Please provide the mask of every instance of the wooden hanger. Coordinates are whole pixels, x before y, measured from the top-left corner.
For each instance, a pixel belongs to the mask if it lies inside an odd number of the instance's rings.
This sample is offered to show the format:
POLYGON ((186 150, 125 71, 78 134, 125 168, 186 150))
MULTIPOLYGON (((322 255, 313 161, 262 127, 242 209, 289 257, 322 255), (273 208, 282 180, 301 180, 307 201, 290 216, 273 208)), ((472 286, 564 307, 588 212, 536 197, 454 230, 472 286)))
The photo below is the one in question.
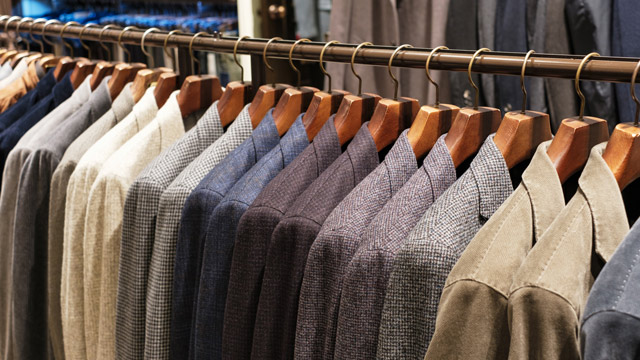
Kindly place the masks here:
MULTIPOLYGON (((274 83, 271 85, 263 85, 259 87, 253 99, 249 108, 249 115, 251 119, 253 128, 257 127, 257 126, 266 114, 268 110, 276 106, 278 102, 285 90, 291 88, 291 86, 286 84, 278 84, 274 83)), ((274 70, 268 62, 266 54, 268 48, 271 43, 276 40, 283 40, 279 37, 274 37, 267 42, 263 51, 263 60, 266 68, 273 72, 274 70)))
POLYGON ((472 66, 476 57, 483 51, 490 51, 487 47, 477 51, 473 55, 468 68, 468 78, 472 86, 475 90, 475 100, 473 108, 467 107, 460 109, 451 126, 445 138, 445 142, 450 152, 455 167, 457 167, 472 155, 478 151, 488 136, 497 130, 501 121, 501 115, 498 109, 487 107, 478 107, 479 97, 479 90, 473 81, 471 75, 472 66))
POLYGON ((122 29, 118 37, 118 44, 126 55, 127 63, 122 63, 116 65, 111 78, 107 84, 109 88, 111 99, 116 99, 126 84, 133 81, 138 71, 146 68, 146 65, 141 63, 131 63, 131 52, 123 46, 121 42, 122 37, 125 32, 132 29, 137 29, 133 26, 129 26, 122 29))
POLYGON ((96 64, 90 61, 86 60, 77 61, 74 69, 72 73, 70 78, 73 88, 76 89, 79 87, 89 74, 92 74, 96 66, 96 64))
POLYGON ((90 82, 90 84, 92 91, 96 89, 106 76, 109 76, 113 74, 116 65, 112 63, 105 61, 98 61, 95 65, 90 82))
MULTIPOLYGON (((38 40, 34 38, 33 33, 33 25, 37 23, 44 23, 48 22, 44 19, 40 18, 35 20, 31 22, 29 29, 29 34, 31 41, 40 45, 40 52, 39 52, 42 56, 37 59, 38 63, 41 67, 45 69, 54 68, 57 64, 60 58, 56 57, 52 54, 44 53, 44 44, 42 40, 38 40)), ((30 51, 30 42, 26 41, 27 50, 30 51)))
POLYGON ((64 57, 60 58, 55 68, 54 72, 54 76, 58 82, 59 81, 63 79, 62 78, 66 75, 66 73, 74 69, 77 61, 69 57, 64 57))
POLYGON ((147 57, 147 62, 151 69, 143 69, 137 72, 132 84, 131 89, 134 102, 137 103, 143 96, 151 84, 158 81, 160 74, 167 72, 172 72, 172 70, 166 67, 156 68, 154 66, 154 60, 152 55, 148 52, 146 50, 144 46, 144 39, 149 33, 160 30, 156 28, 150 28, 144 32, 141 42, 141 48, 143 52, 147 57))
POLYGON ((532 158, 539 144, 552 138, 549 115, 544 113, 526 110, 527 94, 524 81, 527 61, 534 51, 530 50, 526 55, 522 66, 521 77, 521 88, 523 92, 523 99, 522 110, 519 112, 515 111, 506 113, 498 129, 494 138, 494 142, 502 154, 509 170, 523 161, 532 158))
POLYGON ((277 104, 273 112, 274 121, 280 135, 280 136, 284 135, 294 122, 299 115, 307 109, 315 92, 319 91, 318 89, 311 87, 300 87, 300 72, 293 63, 292 56, 295 46, 302 42, 306 42, 311 41, 308 39, 300 39, 293 44, 289 53, 289 62, 291 67, 297 74, 298 79, 296 88, 286 89, 277 104))
POLYGON ((11 66, 14 67, 18 64, 19 61, 23 59, 29 64, 43 56, 43 53, 33 52, 30 51, 30 46, 29 42, 24 40, 20 34, 20 28, 23 23, 30 20, 33 24, 33 19, 29 17, 26 17, 19 21, 16 27, 16 36, 20 40, 14 40, 14 45, 17 50, 18 46, 18 42, 24 42, 26 45, 26 49, 17 53, 11 61, 11 66))
POLYGON ((384 99, 380 100, 376 107, 368 126, 378 151, 380 151, 390 145, 396 140, 403 130, 411 126, 413 119, 417 113, 419 108, 419 102, 415 99, 403 97, 397 98, 398 88, 398 82, 392 72, 391 67, 394 58, 399 51, 404 48, 413 47, 407 43, 398 47, 391 56, 389 61, 388 68, 389 73, 394 83, 394 99, 384 99))
POLYGON ((173 72, 165 72, 160 75, 157 84, 154 90, 154 95, 158 108, 161 108, 166 102, 173 91, 178 90, 178 75, 173 72))
POLYGON ((603 154, 603 158, 608 165, 615 177, 621 190, 625 188, 634 181, 640 177, 640 127, 639 123, 640 107, 640 102, 637 98, 635 92, 635 81, 640 69, 640 61, 634 71, 631 82, 631 94, 632 98, 636 104, 635 122, 620 123, 615 128, 603 154))
POLYGON ((243 109, 245 105, 251 101, 252 87, 250 83, 244 83, 244 69, 237 58, 237 48, 241 40, 249 37, 247 36, 242 36, 236 42, 234 48, 234 60, 241 70, 241 80, 228 83, 222 96, 218 102, 217 106, 221 122, 224 128, 233 121, 243 109))
POLYGON ((582 61, 576 74, 575 84, 575 88, 581 100, 580 114, 576 117, 573 117, 562 120, 561 124, 547 151, 548 156, 554 164, 559 176, 561 183, 563 183, 572 175, 582 168, 583 168, 587 161, 592 147, 602 142, 607 141, 609 137, 607 123, 605 120, 594 117, 587 117, 583 116, 585 103, 585 99, 579 87, 579 77, 583 67, 590 57, 595 56, 599 56, 599 54, 594 52, 587 55, 582 61))
MULTIPOLYGON (((17 60, 14 64, 13 60, 20 54, 19 61, 22 57, 26 56, 25 52, 18 49, 16 39, 18 35, 16 31, 16 36, 11 39, 14 49, 8 51, 0 57, 0 62, 4 63, 11 60, 11 67, 15 67, 17 60)), ((20 20, 20 16, 12 16, 5 22, 4 30, 5 34, 9 34, 8 31, 8 26, 11 22, 20 20)))

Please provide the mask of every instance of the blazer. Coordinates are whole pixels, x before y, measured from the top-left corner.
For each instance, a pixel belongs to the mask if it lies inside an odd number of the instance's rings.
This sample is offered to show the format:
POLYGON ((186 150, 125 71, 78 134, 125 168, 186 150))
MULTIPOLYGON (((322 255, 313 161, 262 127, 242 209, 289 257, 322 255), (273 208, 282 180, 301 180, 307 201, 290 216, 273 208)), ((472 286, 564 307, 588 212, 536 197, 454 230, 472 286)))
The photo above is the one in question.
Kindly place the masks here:
POLYGON ((163 107, 159 109, 154 120, 132 137, 106 160, 91 188, 87 205, 84 234, 84 285, 85 331, 88 358, 115 359, 115 320, 116 298, 124 203, 128 189, 138 175, 154 158, 171 145, 185 133, 184 123, 194 123, 200 114, 190 114, 188 120, 183 121, 177 98, 179 90, 175 90, 171 95, 163 107))
POLYGON ((145 315, 148 267, 153 247, 158 206, 162 193, 187 165, 201 153, 210 144, 217 140, 223 133, 216 101, 209 108, 193 128, 175 143, 160 154, 143 170, 128 190, 124 208, 119 275, 116 308, 116 358, 142 359, 144 355, 145 315))
POLYGON ((1 134, 0 147, 0 160, 4 166, 2 189, 0 196, 0 211, 3 215, 0 219, 0 233, 4 234, 0 250, 0 287, 0 314, 2 350, 6 358, 12 358, 10 321, 11 311, 12 264, 13 254, 13 236, 19 177, 24 163, 33 150, 42 143, 39 138, 40 133, 50 135, 50 131, 80 106, 88 97, 91 90, 87 81, 74 92, 70 82, 69 77, 65 77, 60 84, 61 88, 45 98, 34 108, 26 114, 15 124, 1 134), (73 91, 74 95, 64 101, 73 91))
POLYGON ((362 235, 360 243, 353 258, 345 270, 340 301, 336 337, 335 358, 361 358, 366 359, 375 358, 376 354, 379 328, 386 288, 394 257, 407 236, 429 207, 456 179, 456 171, 448 149, 444 141, 446 135, 442 135, 424 160, 421 168, 417 170, 376 215, 362 235))
POLYGON ((64 359, 64 352, 61 313, 60 292, 64 237, 64 224, 66 199, 69 180, 79 161, 89 148, 130 112, 134 105, 133 97, 128 84, 113 102, 110 109, 69 145, 53 174, 50 187, 48 231, 48 249, 47 260, 48 268, 47 275, 48 293, 47 291, 49 331, 54 352, 56 358, 64 359))
MULTIPOLYGON (((49 140, 33 150, 23 165, 18 185, 18 194, 15 212, 16 218, 13 235, 13 299, 12 324, 14 344, 14 355, 19 358, 38 358, 46 355, 51 339, 47 322, 47 301, 37 301, 45 296, 48 289, 47 285, 48 255, 50 251, 48 240, 48 219, 50 184, 53 174, 68 146, 96 120, 110 108, 111 104, 106 77, 91 94, 87 102, 59 125, 53 133, 49 134, 49 140)), ((55 351, 61 353, 62 349, 57 342, 55 351)), ((59 333, 53 333, 54 337, 58 337, 59 333)))
MULTIPOLYGON (((169 335, 173 336, 172 321, 172 291, 174 287, 173 277, 179 226, 181 226, 181 213, 185 200, 206 174, 219 163, 234 149, 251 135, 253 129, 248 112, 248 106, 245 107, 228 128, 225 133, 208 147, 182 171, 163 193, 160 199, 155 231, 155 236, 147 283, 147 296, 145 320, 145 354, 154 354, 153 358, 167 358, 169 354, 169 335)), ((178 356, 183 358, 188 352, 188 348, 178 356)))
POLYGON ((624 203, 617 183, 602 156, 607 143, 603 143, 594 147, 579 180, 579 190, 559 214, 530 252, 514 276, 508 299, 509 324, 511 339, 509 350, 509 358, 520 358, 529 356, 535 348, 535 355, 547 359, 580 359, 579 344, 579 320, 584 311, 588 295, 594 280, 594 275, 609 260, 629 229, 624 203))
POLYGON ((13 70, 13 69, 11 66, 10 62, 7 62, 1 66, 0 69, 0 80, 2 80, 9 76, 13 70))
POLYGON ((233 186, 209 216, 202 258, 200 282, 196 304, 195 331, 195 358, 206 357, 220 358, 222 354, 222 337, 224 314, 231 262, 238 223, 244 213, 261 191, 274 177, 306 148, 309 143, 301 113, 276 146, 266 154, 233 186))
POLYGON ((22 76, 16 79, 6 87, 0 90, 0 112, 4 112, 13 105, 29 91, 36 87, 40 79, 44 76, 45 72, 43 68, 34 60, 29 66, 22 76))
MULTIPOLYGON (((275 177, 262 191, 246 211, 239 222, 235 241, 225 308, 222 348, 224 358, 251 358, 252 340, 254 336, 254 326, 267 253, 273 231, 288 209, 296 199, 342 152, 332 115, 324 125, 311 144, 275 177)), ((267 354, 270 347, 263 349, 257 349, 257 354, 267 354)))
POLYGON ((321 358, 333 358, 334 354, 339 307, 344 273, 360 242, 362 234, 371 221, 387 202, 417 170, 417 162, 407 135, 408 129, 400 135, 382 163, 357 185, 328 216, 310 249, 307 259, 299 299, 297 328, 302 331, 300 338, 304 337, 305 341, 296 341, 296 354, 323 354, 321 358))
POLYGON ((468 243, 487 220, 513 191, 512 181, 508 169, 500 151, 496 146, 491 135, 485 142, 472 162, 468 170, 448 189, 438 199, 427 211, 407 238, 393 261, 393 268, 389 280, 383 310, 378 343, 377 357, 385 359, 403 357, 418 358, 424 356, 434 330, 438 303, 446 278, 468 243))
POLYGON ((8 76, 0 81, 0 90, 3 90, 7 88, 16 80, 23 76, 28 69, 28 65, 26 61, 20 60, 16 65, 8 76))
POLYGON ((640 270, 637 258, 640 251, 640 222, 636 221, 634 226, 614 253, 610 260, 604 267, 596 279, 590 292, 581 322, 580 331, 580 353, 583 359, 588 360, 613 358, 618 359, 633 359, 638 358, 640 326, 640 307, 637 300, 640 289, 640 284, 637 280, 640 270))
POLYGON ((267 253, 264 276, 259 300, 252 346, 252 356, 256 358, 292 358, 296 331, 296 323, 299 292, 308 251, 322 224, 327 217, 343 198, 379 164, 378 154, 370 133, 365 122, 347 148, 296 200, 290 207, 273 232, 267 253))
POLYGON ((54 76, 54 70, 49 70, 35 87, 17 101, 16 103, 0 114, 0 133, 18 120, 41 100, 51 93, 57 82, 54 76))
POLYGON ((428 349, 425 359, 440 359, 445 357, 507 359, 509 351, 509 335, 507 301, 513 278, 534 243, 538 242, 551 223, 564 207, 563 189, 554 166, 546 153, 551 140, 540 145, 522 177, 522 182, 473 238, 447 278, 439 303, 434 334, 428 349))
MULTIPOLYGON (((80 159, 74 171, 69 178, 65 207, 65 217, 63 227, 63 248, 60 298, 63 336, 65 351, 66 359, 83 359, 87 357, 85 335, 84 312, 84 234, 88 200, 91 188, 101 169, 108 158, 141 129, 145 127, 155 116, 158 110, 153 92, 156 87, 150 87, 139 101, 133 107, 130 113, 90 147, 80 159)), ((123 91, 130 91, 131 85, 127 85, 123 91)))

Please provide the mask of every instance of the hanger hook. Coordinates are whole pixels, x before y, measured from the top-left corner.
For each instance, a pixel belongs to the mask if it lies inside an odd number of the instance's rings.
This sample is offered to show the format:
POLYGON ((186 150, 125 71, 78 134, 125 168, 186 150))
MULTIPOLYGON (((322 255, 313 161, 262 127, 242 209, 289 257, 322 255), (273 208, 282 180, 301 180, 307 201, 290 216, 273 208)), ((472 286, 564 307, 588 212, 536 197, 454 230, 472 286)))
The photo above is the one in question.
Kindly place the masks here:
POLYGON ((203 35, 210 35, 206 32, 197 32, 191 39, 189 43, 189 54, 191 58, 191 63, 192 73, 196 74, 195 70, 195 66, 194 62, 198 62, 198 73, 197 71, 198 75, 201 71, 200 60, 195 57, 193 51, 193 44, 196 38, 203 35))
POLYGON ((22 18, 18 23, 16 29, 16 33, 19 39, 18 42, 23 42, 25 43, 27 52, 30 52, 30 46, 29 42, 24 40, 22 36, 20 34, 20 28, 23 23, 27 21, 29 21, 33 22, 33 19, 30 17, 26 17, 22 18))
POLYGON ((332 80, 331 76, 326 70, 324 67, 323 62, 323 57, 324 53, 329 46, 333 44, 339 44, 339 42, 334 40, 333 41, 327 42, 322 49, 320 55, 319 59, 319 63, 321 70, 323 73, 328 79, 328 92, 331 93, 332 89, 332 80))
POLYGON ((41 34, 42 40, 51 46, 55 54, 55 43, 49 40, 48 39, 45 34, 46 28, 48 25, 53 24, 61 24, 61 22, 55 19, 52 19, 45 22, 41 30, 41 34))
POLYGON ((65 23, 61 29, 59 34, 60 38, 64 45, 68 48, 70 53, 70 57, 74 58, 74 50, 72 45, 64 40, 63 34, 67 27, 71 25, 80 25, 78 22, 74 21, 70 21, 66 23, 65 23))
POLYGON ((87 28, 92 27, 97 27, 98 25, 94 23, 87 23, 87 24, 83 26, 79 34, 78 38, 80 43, 83 48, 87 51, 89 60, 92 60, 92 52, 90 46, 89 46, 83 42, 82 38, 83 34, 87 28))
POLYGON ((153 32, 157 32, 161 31, 160 29, 153 27, 151 27, 144 32, 142 36, 141 43, 141 49, 143 53, 147 56, 147 59, 150 65, 150 68, 155 68, 154 59, 151 53, 147 51, 146 50, 144 46, 146 36, 151 33, 153 32))
POLYGON ((292 57, 294 49, 300 42, 309 42, 312 40, 305 38, 298 40, 291 46, 289 53, 289 61, 290 65, 292 68, 297 74, 297 88, 300 88, 301 76, 301 74, 298 68, 293 64, 292 57))
POLYGON ((116 26, 112 24, 108 24, 101 29, 99 35, 99 42, 101 47, 106 51, 107 55, 107 61, 112 61, 112 56, 111 49, 103 43, 102 38, 105 30, 112 28, 116 28, 116 26))
POLYGON ((401 50, 405 48, 412 48, 413 46, 409 44, 403 44, 396 48, 395 50, 390 57, 388 64, 388 70, 390 77, 391 77, 394 84, 394 100, 397 100, 398 96, 397 97, 398 91, 399 83, 397 79, 393 74, 392 69, 392 64, 395 57, 398 53, 401 50))
MULTIPOLYGON (((8 34, 8 26, 11 22, 20 20, 21 18, 18 16, 13 16, 9 18, 5 24, 4 32, 8 34)), ((13 43, 15 48, 17 49, 17 43, 16 39, 18 35, 16 30, 16 36, 12 39, 12 43, 13 43)))
POLYGON ((488 48, 481 48, 474 53, 469 64, 468 69, 468 79, 475 91, 474 109, 476 110, 478 109, 479 99, 479 89, 475 83, 474 82, 471 75, 473 65, 476 57, 481 53, 487 51, 492 51, 488 48))
POLYGON ((361 48, 365 46, 369 46, 374 45, 370 42, 364 42, 360 44, 355 48, 351 58, 351 70, 354 75, 358 80, 358 96, 361 96, 362 80, 361 76, 360 75, 356 73, 354 65, 356 55, 361 48))
POLYGON ((237 50, 238 46, 243 39, 246 39, 250 37, 248 36, 243 36, 238 38, 234 46, 234 53, 233 51, 234 60, 241 70, 241 83, 244 83, 244 69, 242 65, 240 63, 237 58, 237 50))
POLYGON ((174 52, 167 49, 167 45, 169 38, 173 35, 177 33, 182 33, 181 31, 176 29, 171 31, 166 35, 163 46, 163 49, 166 55, 170 57, 172 61, 172 65, 175 71, 177 72, 176 62, 174 52))
POLYGON ((581 62, 576 73, 575 82, 575 89, 579 96, 581 100, 580 110, 579 115, 579 120, 583 121, 584 114, 584 110, 586 101, 584 96, 581 90, 579 85, 579 81, 580 75, 584 66, 590 58, 596 56, 600 56, 600 54, 596 52, 592 52, 585 56, 581 62))
POLYGON ((526 54, 523 63, 521 71, 521 87, 523 94, 523 100, 521 114, 525 114, 526 112, 527 96, 527 91, 525 85, 525 74, 527 63, 530 57, 536 51, 532 50, 529 50, 526 54))
MULTIPOLYGON (((267 69, 268 69, 272 72, 274 72, 274 71, 273 67, 269 64, 266 53, 267 53, 268 48, 271 43, 276 40, 284 40, 280 37, 274 37, 267 41, 267 42, 263 50, 263 61, 267 69)), ((276 86, 275 81, 272 85, 273 88, 277 87, 276 86)))
POLYGON ((45 23, 46 21, 46 19, 40 18, 32 22, 30 27, 29 30, 30 39, 34 42, 40 45, 40 52, 43 53, 44 53, 44 44, 42 40, 36 40, 33 35, 33 26, 37 23, 45 23))
POLYGON ((436 90, 435 103, 435 108, 439 108, 440 100, 440 93, 439 86, 432 78, 430 74, 429 66, 433 55, 437 52, 441 50, 448 50, 449 48, 445 46, 439 46, 437 47, 433 48, 428 57, 425 65, 425 69, 426 75, 429 81, 434 85, 436 90))
POLYGON ((127 62, 131 63, 131 53, 122 43, 122 36, 128 31, 132 30, 136 30, 139 29, 135 26, 128 26, 121 30, 121 31, 119 35, 118 36, 118 46, 126 53, 127 57, 127 62))
POLYGON ((631 81, 631 85, 630 89, 632 98, 636 104, 636 110, 635 115, 634 126, 638 126, 639 124, 640 106, 640 102, 637 98, 635 92, 635 88, 636 78, 640 69, 640 63, 639 61, 634 70, 631 81))

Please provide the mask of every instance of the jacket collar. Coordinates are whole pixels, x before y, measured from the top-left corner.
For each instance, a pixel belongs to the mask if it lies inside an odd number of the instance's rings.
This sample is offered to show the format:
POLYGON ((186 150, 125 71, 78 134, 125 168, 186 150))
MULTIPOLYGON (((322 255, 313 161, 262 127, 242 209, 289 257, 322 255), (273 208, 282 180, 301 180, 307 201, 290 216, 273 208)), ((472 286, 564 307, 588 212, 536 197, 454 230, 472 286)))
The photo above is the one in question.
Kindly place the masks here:
POLYGON ((318 169, 326 169, 342 152, 334 121, 335 115, 332 115, 317 134, 312 143, 315 150, 315 157, 316 155, 318 169))
POLYGON ((471 164, 469 170, 473 173, 480 196, 480 214, 485 218, 489 219, 499 207, 513 191, 513 186, 511 180, 510 173, 502 154, 495 144, 493 140, 495 133, 488 137, 471 164))
POLYGON ((272 108, 267 113, 252 133, 251 137, 254 147, 256 159, 260 159, 280 142, 280 137, 272 114, 274 109, 272 108))

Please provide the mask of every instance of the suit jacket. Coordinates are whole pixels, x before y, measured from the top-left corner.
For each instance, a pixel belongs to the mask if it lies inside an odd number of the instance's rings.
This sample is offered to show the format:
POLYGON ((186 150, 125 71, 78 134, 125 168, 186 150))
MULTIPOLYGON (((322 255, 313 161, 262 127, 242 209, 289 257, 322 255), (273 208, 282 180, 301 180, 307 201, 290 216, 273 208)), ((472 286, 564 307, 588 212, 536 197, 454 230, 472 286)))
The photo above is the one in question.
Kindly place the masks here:
POLYGON ((278 144, 253 166, 229 191, 216 207, 209 217, 202 258, 200 282, 196 304, 195 330, 195 358, 206 357, 220 358, 222 354, 222 336, 225 305, 232 257, 238 222, 247 209, 265 186, 286 166, 306 148, 309 142, 302 120, 302 113, 291 126, 278 144))
POLYGON ((584 311, 588 295, 600 267, 609 260, 629 229, 624 203, 617 183, 602 156, 607 143, 603 143, 594 147, 579 180, 579 190, 555 219, 527 256, 515 275, 509 293, 508 308, 511 339, 509 351, 509 358, 521 358, 533 355, 547 359, 580 359, 579 344, 579 320, 584 311))
POLYGON ((343 154, 338 157, 295 201, 288 210, 273 232, 265 264, 265 272, 258 305, 252 348, 252 358, 293 358, 299 290, 308 251, 322 224, 332 210, 358 183, 378 165, 379 161, 375 145, 368 129, 365 123, 360 129, 343 154), (261 353, 266 349, 268 353, 261 353))
MULTIPOLYGON (((477 31, 477 7, 478 5, 476 1, 457 0, 450 0, 447 25, 446 30, 446 46, 453 49, 465 49, 474 50, 478 48, 477 31)), ((466 72, 449 72, 450 90, 450 95, 451 103, 461 106, 473 106, 475 94, 474 90, 468 80, 466 72)), ((474 82, 480 87, 480 101, 482 101, 484 94, 480 81, 479 75, 473 74, 474 82)))
POLYGON ((43 68, 35 61, 28 65, 27 71, 19 78, 15 80, 6 87, 0 90, 0 112, 4 112, 13 105, 29 91, 36 87, 40 79, 44 76, 45 72, 43 68))
POLYGON ((444 140, 446 135, 442 135, 424 160, 423 164, 386 204, 374 218, 364 232, 355 255, 345 270, 340 301, 336 339, 335 358, 375 358, 376 354, 379 328, 386 288, 394 257, 401 245, 420 218, 431 205, 456 179, 456 170, 444 140))
POLYGON ((615 358, 616 359, 635 359, 639 357, 638 350, 640 322, 640 307, 637 300, 640 289, 640 284, 637 280, 640 272, 638 265, 638 253, 640 253, 640 222, 636 221, 634 226, 597 277, 589 294, 584 313, 581 320, 580 333, 581 357, 586 360, 615 358))
MULTIPOLYGON (((612 13, 611 48, 613 56, 640 57, 640 44, 636 42, 634 36, 640 29, 640 24, 637 20, 640 15, 640 9, 635 1, 631 0, 614 0, 612 6, 612 13)), ((629 84, 615 84, 615 91, 618 113, 620 122, 629 122, 635 120, 635 110, 636 106, 629 94, 629 84)))
POLYGON ((33 150, 42 143, 40 137, 41 133, 50 135, 50 131, 68 116, 80 107, 89 96, 91 90, 87 81, 74 92, 68 77, 65 77, 60 84, 60 88, 54 88, 54 92, 41 101, 38 105, 26 114, 16 123, 2 133, 1 137, 0 150, 4 167, 2 189, 0 197, 0 211, 3 215, 0 219, 0 228, 3 235, 0 263, 2 267, 0 285, 2 289, 0 293, 0 318, 2 326, 2 333, 0 337, 3 342, 1 349, 6 358, 12 358, 11 343, 10 315, 12 311, 11 306, 11 301, 13 245, 13 236, 19 177, 24 163, 33 150), (74 96, 67 98, 73 92, 74 96))
POLYGON ((509 290, 513 277, 524 260, 532 245, 539 241, 545 231, 564 207, 563 189, 554 166, 547 154, 550 140, 539 146, 530 164, 522 177, 522 182, 517 188, 473 238, 447 278, 439 304, 434 335, 427 352, 426 359, 440 359, 444 357, 508 359, 509 337, 507 303, 509 290))
POLYGON ((196 125, 175 143, 164 151, 146 167, 129 188, 124 207, 119 275, 116 309, 116 352, 117 358, 139 359, 144 357, 145 314, 148 267, 155 237, 156 218, 161 194, 186 166, 210 144, 217 140, 224 133, 215 101, 209 108, 196 125))
MULTIPOLYGON (((163 193, 160 199, 156 224, 154 241, 147 283, 147 296, 145 320, 145 354, 153 354, 152 358, 169 358, 169 340, 174 331, 170 328, 172 311, 171 302, 173 297, 172 292, 174 284, 173 280, 176 245, 180 223, 180 216, 185 200, 189 194, 209 171, 219 163, 230 152, 251 135, 252 127, 250 118, 248 114, 248 106, 246 106, 222 136, 207 148, 182 171, 163 193)), ((177 357, 183 357, 188 353, 187 349, 177 357)))
MULTIPOLYGON (((146 126, 155 116, 158 110, 153 92, 155 87, 150 87, 142 98, 133 107, 130 113, 90 147, 80 159, 74 171, 69 178, 65 207, 65 217, 63 227, 63 248, 60 297, 63 337, 66 359, 83 359, 87 357, 85 336, 84 313, 84 235, 87 206, 90 190, 102 167, 109 157, 142 128, 146 126)), ((131 85, 127 85, 123 91, 130 91, 131 85)))
POLYGON ((322 358, 334 358, 334 352, 343 275, 360 242, 362 234, 371 221, 387 202, 417 170, 417 162, 407 135, 408 129, 400 135, 382 163, 357 185, 331 213, 324 223, 309 251, 305 268, 298 306, 298 329, 313 329, 313 332, 305 334, 306 340, 296 344, 296 351, 307 353, 323 354, 322 358))
POLYGON ((16 80, 23 76, 28 69, 28 65, 26 61, 20 60, 8 76, 0 81, 0 90, 3 90, 7 88, 16 80))
MULTIPOLYGON (((223 340, 223 358, 250 358, 252 350, 252 338, 261 337, 264 333, 254 333, 254 326, 267 253, 273 231, 288 209, 296 199, 341 153, 341 148, 332 116, 325 124, 309 146, 268 184, 243 215, 238 225, 233 254, 224 317, 223 340)), ((267 343, 264 347, 256 350, 257 354, 267 355, 269 350, 273 348, 267 343)))
POLYGON ((49 70, 35 87, 22 97, 13 105, 5 111, 0 114, 0 133, 18 120, 41 100, 51 93, 57 82, 54 76, 54 70, 49 70))
POLYGON ((377 358, 392 358, 405 357, 418 358, 424 356, 434 330, 438 303, 447 276, 471 239, 510 194, 513 190, 510 174, 505 162, 491 135, 485 142, 471 164, 469 169, 446 191, 436 201, 427 211, 412 231, 394 259, 392 272, 388 283, 379 336, 377 358))
MULTIPOLYGON (((163 107, 159 109, 154 120, 132 137, 108 158, 91 188, 87 205, 84 234, 84 286, 85 332, 88 358, 115 359, 115 322, 116 298, 124 203, 128 189, 138 175, 154 158, 171 145, 185 133, 183 120, 177 98, 178 90, 173 92, 163 107)), ((200 114, 191 114, 194 123, 200 114)), ((191 119, 184 123, 191 123, 191 119)))

